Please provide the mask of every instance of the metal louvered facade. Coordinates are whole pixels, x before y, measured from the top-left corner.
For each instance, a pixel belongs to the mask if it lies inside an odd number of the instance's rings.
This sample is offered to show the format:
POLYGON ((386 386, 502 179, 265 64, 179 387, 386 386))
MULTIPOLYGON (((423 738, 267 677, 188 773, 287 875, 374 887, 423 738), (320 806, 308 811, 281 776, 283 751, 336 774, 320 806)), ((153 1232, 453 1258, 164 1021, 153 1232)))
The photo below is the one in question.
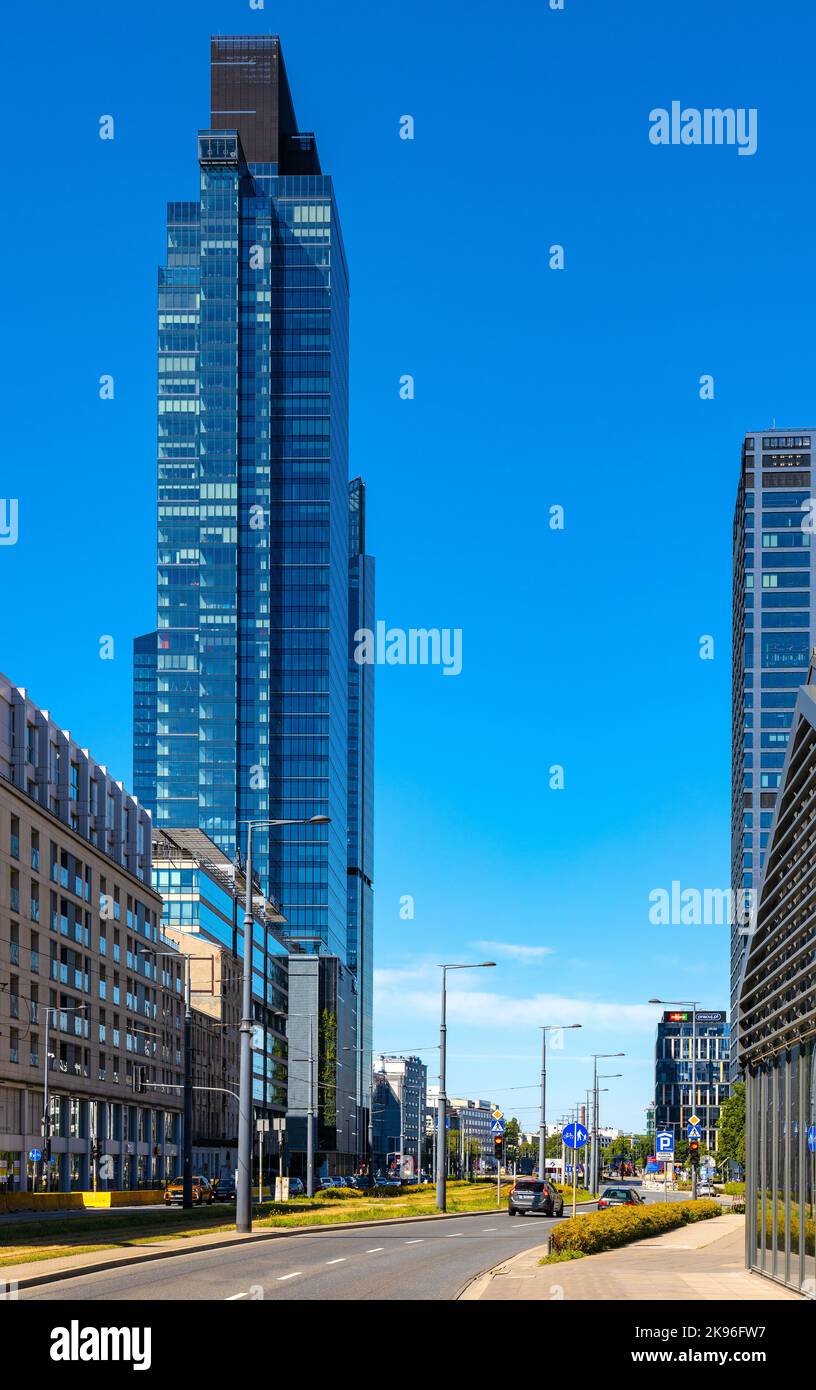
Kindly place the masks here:
POLYGON ((816 844, 816 689, 812 655, 808 683, 799 691, 760 888, 755 929, 750 939, 740 1003, 741 1060, 746 1076, 746 1263, 755 1270, 804 1293, 816 1294, 816 844))

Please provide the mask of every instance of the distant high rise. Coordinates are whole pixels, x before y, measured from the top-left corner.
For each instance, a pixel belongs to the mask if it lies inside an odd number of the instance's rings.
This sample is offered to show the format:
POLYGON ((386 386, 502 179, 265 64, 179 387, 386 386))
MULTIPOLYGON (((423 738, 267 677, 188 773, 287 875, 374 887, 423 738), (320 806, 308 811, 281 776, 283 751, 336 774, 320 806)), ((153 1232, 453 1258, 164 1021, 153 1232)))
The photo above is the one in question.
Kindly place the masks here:
POLYGON ((729 1094, 729 1028, 725 1011, 696 1011, 696 1059, 692 1086, 692 1042, 695 1031, 692 1010, 665 1011, 657 1027, 655 1058, 655 1097, 654 1122, 657 1130, 673 1129, 676 1140, 686 1139, 689 1118, 695 1113, 700 1122, 701 1136, 704 1147, 713 1152, 717 1145, 716 1125, 722 1104, 729 1094))
MULTIPOLYGON (((329 826, 292 826, 253 834, 253 860, 263 889, 281 904, 287 935, 299 951, 335 957, 344 971, 370 968, 365 950, 365 907, 351 902, 351 879, 371 887, 371 857, 349 847, 365 840, 363 802, 370 779, 372 701, 366 680, 349 680, 349 627, 373 585, 373 562, 360 552, 349 561, 348 402, 348 274, 332 180, 322 173, 314 136, 298 130, 278 37, 212 39, 210 128, 198 134, 199 199, 168 204, 166 265, 159 272, 158 375, 158 630, 135 641, 135 787, 160 826, 199 827, 231 858, 245 855, 247 819, 331 817, 329 826)), ((297 1054, 307 1048, 306 1023, 291 1022, 289 1037, 297 1054)), ((364 494, 360 482, 351 485, 352 510, 364 494)), ((348 997, 367 999, 360 980, 348 997)), ((337 1133, 354 1133, 338 1116, 337 1133)))
MULTIPOLYGON (((798 690, 807 678, 811 634, 816 627, 816 587, 808 505, 811 495, 811 430, 777 430, 745 435, 733 530, 732 780, 732 887, 735 897, 740 890, 758 888, 798 690)), ((731 927, 730 993, 731 1017, 731 1079, 740 1075, 738 1003, 749 941, 748 932, 736 920, 731 927)))

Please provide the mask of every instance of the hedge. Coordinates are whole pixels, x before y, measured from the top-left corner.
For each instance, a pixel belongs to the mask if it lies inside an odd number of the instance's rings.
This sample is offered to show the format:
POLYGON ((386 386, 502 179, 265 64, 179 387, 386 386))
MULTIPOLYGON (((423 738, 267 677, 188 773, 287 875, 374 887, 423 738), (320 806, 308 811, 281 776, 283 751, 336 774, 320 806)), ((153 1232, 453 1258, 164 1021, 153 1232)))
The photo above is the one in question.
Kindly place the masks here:
POLYGON ((635 1208, 623 1206, 582 1215, 558 1225, 552 1232, 550 1249, 554 1253, 576 1251, 585 1254, 593 1254, 612 1249, 640 1239, 675 1229, 691 1222, 720 1216, 722 1209, 720 1204, 712 1200, 699 1200, 686 1202, 655 1203, 635 1208))

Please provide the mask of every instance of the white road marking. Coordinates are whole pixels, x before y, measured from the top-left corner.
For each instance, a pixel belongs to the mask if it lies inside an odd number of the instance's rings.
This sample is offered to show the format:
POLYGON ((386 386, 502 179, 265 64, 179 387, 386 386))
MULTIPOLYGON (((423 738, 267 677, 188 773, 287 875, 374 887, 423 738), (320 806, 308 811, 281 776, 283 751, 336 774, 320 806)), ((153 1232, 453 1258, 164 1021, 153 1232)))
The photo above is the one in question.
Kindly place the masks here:
POLYGON ((405 1241, 404 1243, 409 1244, 418 1243, 422 1243, 424 1238, 416 1238, 410 1239, 405 1241))
POLYGON ((491 1232, 495 1232, 498 1228, 483 1228, 483 1233, 491 1232))
POLYGON ((365 1253, 377 1253, 384 1250, 384 1247, 375 1247, 366 1251, 365 1253))
POLYGON ((234 1295, 228 1296, 227 1301, 232 1301, 244 1298, 249 1296, 248 1292, 242 1292, 234 1295))
POLYGON ((335 1259, 327 1261, 326 1264, 329 1265, 333 1265, 341 1262, 345 1262, 348 1257, 340 1257, 335 1259))
POLYGON ((297 1276, 302 1272, 298 1271, 283 1276, 279 1276, 277 1280, 278 1282, 282 1282, 297 1276))

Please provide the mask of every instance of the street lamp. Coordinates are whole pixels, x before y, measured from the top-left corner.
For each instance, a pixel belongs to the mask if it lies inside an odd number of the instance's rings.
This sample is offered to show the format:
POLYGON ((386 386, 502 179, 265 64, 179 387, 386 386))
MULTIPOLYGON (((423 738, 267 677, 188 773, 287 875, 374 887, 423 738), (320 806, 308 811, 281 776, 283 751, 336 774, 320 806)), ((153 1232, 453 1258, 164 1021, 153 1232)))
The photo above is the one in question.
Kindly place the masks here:
POLYGON ((488 961, 479 963, 453 964, 443 964, 439 966, 442 971, 440 1038, 440 1077, 437 1119, 438 1134, 437 1140, 436 1207, 441 1212, 446 1212, 446 1141, 446 1112, 447 1104, 445 1092, 446 1082, 446 977, 449 970, 457 970, 495 967, 496 962, 488 961))
MULTIPOLYGON (((599 1097, 601 1093, 607 1092, 609 1088, 602 1088, 598 1087, 596 1094, 596 1104, 598 1108, 598 1115, 596 1115, 596 1125, 598 1132, 598 1181, 600 1181, 600 1174, 602 1169, 602 1165, 600 1151, 600 1138, 599 1109, 599 1097)), ((609 1079, 618 1079, 624 1074, 620 1073, 614 1074, 598 1074, 598 1080, 609 1079)))
MULTIPOLYGON (((247 832, 246 871, 246 904, 244 922, 242 1016, 240 1027, 240 1055, 238 1161, 238 1183, 236 1205, 236 1232, 249 1234, 252 1229, 252 1198, 251 1173, 253 1140, 252 1125, 253 1104, 252 1099, 252 955, 254 931, 252 854, 252 830, 292 825, 324 825, 330 823, 330 817, 317 815, 310 818, 244 820, 247 832)), ((310 1083, 310 1105, 312 1087, 310 1083)))
POLYGON ((596 1192, 600 1171, 598 1161, 598 1134, 597 1115, 598 1107, 597 1084, 598 1080, 597 1067, 597 1060, 623 1057, 627 1054, 620 1052, 612 1054, 593 1054, 593 1113, 592 1120, 593 1124, 592 1135, 593 1139, 592 1148, 591 1179, 592 1183, 591 1191, 596 1192))
POLYGON ((546 1176, 546 1144, 547 1140, 545 1110, 546 1094, 546 1037, 548 1031, 562 1031, 581 1028, 582 1024, 562 1025, 540 1025, 542 1033, 541 1095, 540 1100, 539 1153, 538 1178, 543 1181, 546 1176))
MULTIPOLYGON (((678 1000, 670 1001, 652 997, 647 1003, 667 1007, 677 1007, 690 1008, 692 1012, 691 1078, 691 1115, 696 1114, 696 1070, 697 1032, 696 1023, 699 1001, 685 1000, 678 1000)), ((697 1165, 692 1163, 692 1199, 696 1199, 697 1193, 697 1165)), ((681 1125, 682 1123, 682 1102, 681 1104, 681 1125)))

